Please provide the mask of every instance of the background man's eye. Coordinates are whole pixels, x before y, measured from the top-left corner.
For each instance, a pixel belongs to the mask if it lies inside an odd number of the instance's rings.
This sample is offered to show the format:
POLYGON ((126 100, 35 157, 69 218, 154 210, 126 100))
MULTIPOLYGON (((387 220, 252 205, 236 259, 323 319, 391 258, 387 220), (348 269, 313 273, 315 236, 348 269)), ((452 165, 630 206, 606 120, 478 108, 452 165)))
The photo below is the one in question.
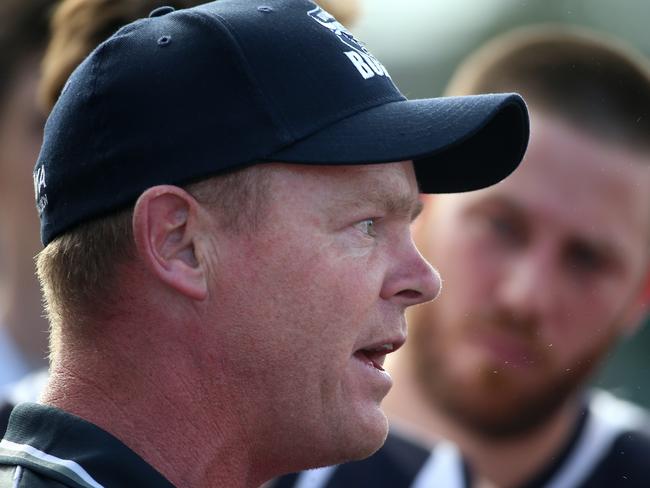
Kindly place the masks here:
POLYGON ((491 217, 489 220, 489 224, 494 232, 498 234, 506 236, 515 234, 515 228, 509 220, 499 217, 491 217))
POLYGON ((520 223, 513 219, 501 216, 487 216, 486 221, 489 231, 493 237, 505 243, 513 245, 519 245, 524 243, 526 239, 526 235, 525 228, 522 227, 520 223))
POLYGON ((601 269, 604 265, 604 259, 600 256, 598 252, 584 245, 574 244, 567 249, 566 258, 568 263, 572 269, 584 272, 592 272, 601 269))

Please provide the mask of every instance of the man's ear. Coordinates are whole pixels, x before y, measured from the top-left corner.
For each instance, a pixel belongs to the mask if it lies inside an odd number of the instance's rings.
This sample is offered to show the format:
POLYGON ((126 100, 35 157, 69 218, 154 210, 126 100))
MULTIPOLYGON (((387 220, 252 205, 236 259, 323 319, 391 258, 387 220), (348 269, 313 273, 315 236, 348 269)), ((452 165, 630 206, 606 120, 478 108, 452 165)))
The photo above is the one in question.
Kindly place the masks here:
POLYGON ((630 306, 629 311, 625 314, 624 329, 625 327, 624 333, 627 335, 631 335, 637 330, 644 320, 650 310, 650 268, 646 271, 643 284, 637 296, 630 306))
POLYGON ((135 204, 132 225, 137 252, 147 268, 164 283, 178 292, 194 300, 203 300, 207 295, 207 282, 206 271, 197 256, 197 244, 199 240, 200 224, 200 207, 194 198, 181 188, 168 185, 161 185, 147 189, 139 198, 135 204))

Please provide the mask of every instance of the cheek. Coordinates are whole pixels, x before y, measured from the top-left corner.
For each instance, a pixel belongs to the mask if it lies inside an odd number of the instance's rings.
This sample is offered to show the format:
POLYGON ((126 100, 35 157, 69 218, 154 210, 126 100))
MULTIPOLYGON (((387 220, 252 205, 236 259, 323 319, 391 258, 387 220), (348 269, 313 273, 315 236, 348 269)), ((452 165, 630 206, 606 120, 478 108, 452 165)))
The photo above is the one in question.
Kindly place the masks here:
POLYGON ((32 169, 37 159, 40 146, 40 140, 21 128, 16 128, 0 135, 0 150, 2 154, 0 160, 0 173, 2 177, 0 181, 0 200, 11 202, 11 214, 20 214, 21 218, 28 219, 32 229, 37 215, 34 209, 34 201, 32 175, 32 169))
POLYGON ((379 295, 379 285, 374 283, 378 280, 369 272, 361 258, 343 258, 331 248, 324 248, 314 251, 314 246, 293 247, 289 252, 271 257, 257 266, 259 272, 255 277, 255 288, 271 299, 260 302, 257 312, 261 320, 280 322, 277 326, 288 329, 281 335, 276 329, 275 339, 288 340, 287 347, 321 351, 328 349, 328 354, 336 356, 339 348, 346 357, 358 335, 360 327, 367 322, 379 295))
POLYGON ((441 313, 447 316, 469 316, 479 308, 483 308, 485 304, 491 301, 499 276, 499 269, 504 264, 479 242, 460 238, 457 242, 440 248, 435 254, 442 279, 442 292, 436 301, 432 303, 432 308, 439 308, 441 313))
POLYGON ((604 295, 589 293, 567 293, 557 297, 558 302, 554 316, 549 318, 545 329, 545 333, 549 343, 552 343, 556 356, 570 362, 572 358, 611 343, 619 336, 622 323, 622 302, 619 296, 608 294, 604 295))
POLYGON ((554 280, 554 289, 551 295, 553 302, 552 313, 548 319, 547 327, 557 342, 576 343, 590 343, 622 332, 627 320, 626 314, 633 305, 636 294, 635 281, 632 276, 623 274, 603 273, 593 276, 579 277, 557 264, 554 280))
POLYGON ((375 273, 359 259, 332 258, 324 253, 311 258, 309 270, 297 269, 294 273, 296 293, 301 296, 301 305, 308 305, 301 312, 312 318, 312 328, 317 330, 315 336, 329 335, 331 341, 333 337, 355 339, 359 332, 358 328, 365 324, 377 305, 381 284, 375 273))
MULTIPOLYGON (((0 107, 0 142, 2 149, 2 161, 0 161, 0 169, 5 177, 17 178, 20 180, 31 180, 31 170, 37 158, 42 140, 42 129, 40 125, 40 121, 36 122, 30 97, 29 99, 23 94, 19 94, 20 99, 15 99, 14 102, 5 107, 0 107)), ((30 91, 29 95, 34 96, 30 91)))

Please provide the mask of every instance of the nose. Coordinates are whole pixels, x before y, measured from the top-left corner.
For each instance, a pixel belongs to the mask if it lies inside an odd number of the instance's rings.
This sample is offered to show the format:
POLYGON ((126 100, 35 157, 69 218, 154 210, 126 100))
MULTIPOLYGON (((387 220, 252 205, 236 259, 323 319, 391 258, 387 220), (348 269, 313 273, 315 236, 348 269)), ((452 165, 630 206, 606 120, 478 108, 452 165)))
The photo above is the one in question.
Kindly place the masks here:
POLYGON ((539 319, 549 312, 560 284, 553 274, 553 262, 551 254, 542 249, 531 249, 511 262, 502 275, 500 283, 497 287, 497 295, 502 307, 510 312, 512 316, 521 319, 539 319))
POLYGON ((419 252, 411 241, 394 263, 385 280, 380 294, 383 299, 394 301, 406 307, 430 301, 436 298, 440 292, 442 284, 439 273, 419 252))

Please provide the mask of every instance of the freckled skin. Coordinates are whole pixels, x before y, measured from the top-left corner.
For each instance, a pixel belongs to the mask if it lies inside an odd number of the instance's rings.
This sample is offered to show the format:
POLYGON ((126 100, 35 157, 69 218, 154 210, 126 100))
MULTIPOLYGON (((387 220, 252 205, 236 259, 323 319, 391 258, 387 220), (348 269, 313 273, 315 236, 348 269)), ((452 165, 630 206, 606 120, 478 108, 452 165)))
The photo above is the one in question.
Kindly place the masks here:
POLYGON ((337 168, 276 164, 271 179, 270 198, 259 227, 244 235, 227 235, 220 238, 213 268, 217 270, 211 291, 215 305, 212 315, 216 324, 229 324, 215 332, 214 339, 225 354, 220 360, 223 375, 249 378, 239 393, 260 403, 241 422, 244 429, 266 438, 264 457, 278 456, 268 463, 278 467, 290 460, 294 463, 285 470, 367 456, 380 447, 387 433, 387 421, 379 405, 391 385, 377 378, 377 370, 353 357, 359 348, 405 334, 405 307, 432 299, 439 290, 439 277, 417 251, 410 235, 411 215, 382 206, 377 194, 397 194, 414 209, 418 204, 418 190, 411 162, 337 168), (269 452, 269 442, 278 449, 269 452))
POLYGON ((437 264, 446 283, 439 301, 415 308, 409 317, 413 363, 417 372, 417 380, 430 402, 480 436, 500 438, 520 435, 545 421, 582 385, 617 339, 635 328, 640 311, 638 295, 647 276, 650 211, 650 174, 645 155, 606 144, 555 119, 540 115, 534 120, 531 143, 523 163, 512 176, 493 187, 469 194, 432 197, 421 219, 416 222, 416 240, 425 257, 437 264))

